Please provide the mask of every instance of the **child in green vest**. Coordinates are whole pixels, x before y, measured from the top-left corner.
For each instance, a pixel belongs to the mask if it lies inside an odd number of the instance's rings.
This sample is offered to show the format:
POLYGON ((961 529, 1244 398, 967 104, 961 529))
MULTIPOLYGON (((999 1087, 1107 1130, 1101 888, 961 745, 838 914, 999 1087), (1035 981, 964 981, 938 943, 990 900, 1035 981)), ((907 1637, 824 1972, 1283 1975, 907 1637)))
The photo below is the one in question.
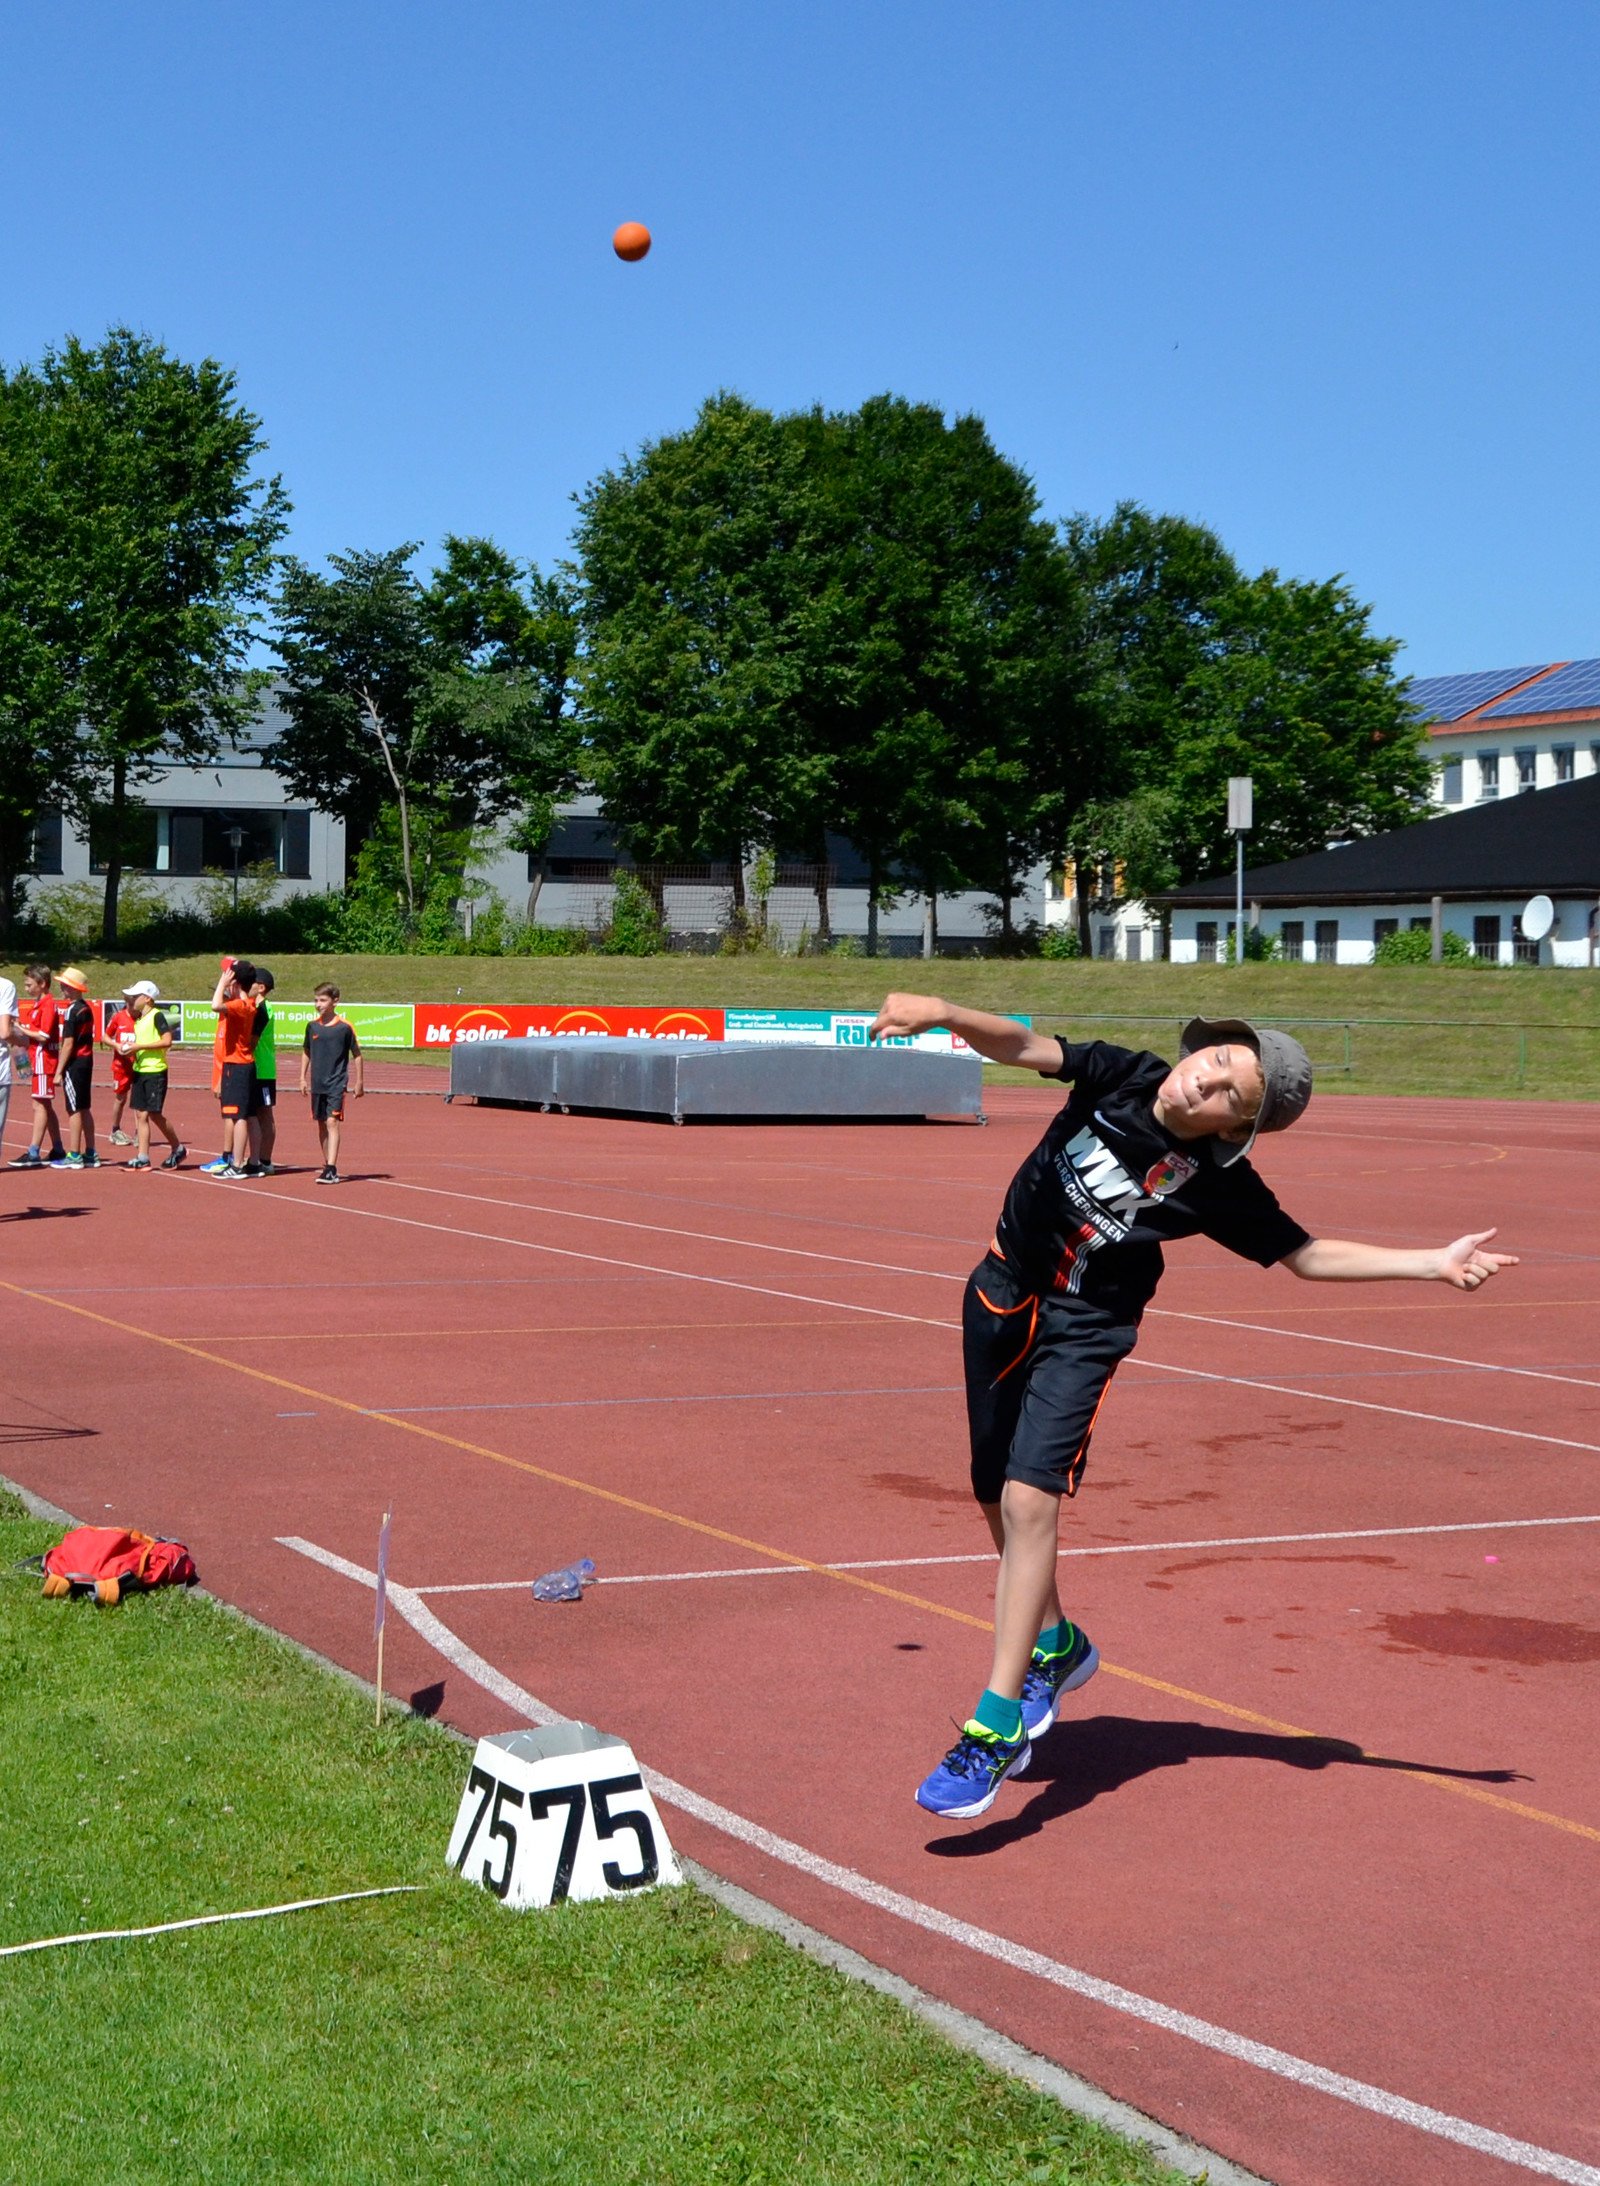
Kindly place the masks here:
POLYGON ((277 1080, 274 1021, 267 1000, 276 985, 272 973, 264 967, 256 966, 254 979, 248 991, 258 1007, 255 1059, 256 1079, 249 1119, 249 1159, 244 1173, 250 1177, 270 1177, 278 1173, 271 1158, 275 1149, 277 1080))
POLYGON ((166 1140, 170 1150, 161 1167, 168 1169, 180 1168, 186 1153, 164 1113, 169 1074, 169 1053, 174 1037, 173 1027, 156 1005, 160 993, 154 982, 142 979, 123 991, 133 1020, 132 1031, 119 1036, 117 1047, 127 1061, 131 1072, 129 1107, 135 1120, 136 1152, 126 1165, 131 1170, 150 1170, 150 1137, 152 1122, 166 1140))

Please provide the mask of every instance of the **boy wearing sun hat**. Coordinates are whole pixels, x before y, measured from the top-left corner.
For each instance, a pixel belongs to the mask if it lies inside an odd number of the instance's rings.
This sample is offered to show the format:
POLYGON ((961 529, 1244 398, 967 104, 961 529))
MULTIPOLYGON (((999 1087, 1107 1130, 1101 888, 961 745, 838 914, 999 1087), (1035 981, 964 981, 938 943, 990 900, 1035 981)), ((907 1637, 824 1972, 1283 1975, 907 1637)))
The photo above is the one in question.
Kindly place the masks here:
POLYGON ((1398 1249, 1312 1236, 1285 1212, 1246 1158, 1259 1134, 1284 1130, 1303 1115, 1313 1089, 1310 1058, 1289 1034, 1237 1020, 1192 1020, 1183 1031, 1178 1065, 1101 1042, 1077 1044, 928 996, 890 994, 870 1031, 874 1039, 950 1029, 988 1060, 1032 1069, 1072 1090, 1010 1186, 989 1253, 969 1279, 962 1315, 972 1486, 1000 1555, 991 1679, 955 1745, 915 1792, 918 1804, 947 1820, 985 1813, 1003 1781, 1027 1768, 1033 1740, 1051 1728, 1060 1696, 1087 1683, 1100 1659, 1088 1636, 1066 1618, 1055 1583, 1060 1502, 1078 1491, 1096 1421, 1117 1367, 1135 1347, 1141 1317, 1163 1273, 1163 1244, 1203 1234, 1243 1258, 1315 1281, 1431 1280, 1472 1292, 1513 1259, 1484 1249, 1494 1232, 1472 1233, 1441 1249, 1398 1249))
POLYGON ((61 1016, 58 1079, 67 1120, 65 1153, 51 1165, 69 1169, 98 1168, 101 1164, 96 1147, 92 1103, 92 1087, 95 1035, 94 1011, 88 1000, 88 979, 80 969, 70 965, 57 976, 69 999, 61 1016))

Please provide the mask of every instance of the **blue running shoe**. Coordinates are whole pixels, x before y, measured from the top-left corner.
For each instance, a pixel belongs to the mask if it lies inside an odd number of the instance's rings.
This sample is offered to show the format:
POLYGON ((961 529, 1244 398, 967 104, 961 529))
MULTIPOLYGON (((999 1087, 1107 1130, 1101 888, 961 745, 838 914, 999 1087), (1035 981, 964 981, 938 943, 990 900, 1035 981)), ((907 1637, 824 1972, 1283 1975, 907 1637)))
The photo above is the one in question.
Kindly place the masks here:
POLYGON ((202 1165, 199 1173, 209 1176, 219 1176, 227 1174, 231 1171, 232 1164, 228 1157, 222 1156, 202 1165))
POLYGON ((975 1722, 969 1720, 952 1750, 916 1790, 916 1802, 927 1810, 949 1820, 980 1816, 992 1805, 1001 1782, 1026 1770, 1032 1749, 1025 1729, 1020 1739, 1008 1743, 975 1722))
POLYGON ((1047 1656, 1036 1648, 1023 1681, 1021 1703, 1025 1734, 1032 1740, 1049 1730, 1055 1720, 1059 1696, 1085 1685, 1099 1667, 1098 1651, 1087 1635, 1074 1625, 1070 1627, 1072 1638, 1067 1648, 1047 1656))

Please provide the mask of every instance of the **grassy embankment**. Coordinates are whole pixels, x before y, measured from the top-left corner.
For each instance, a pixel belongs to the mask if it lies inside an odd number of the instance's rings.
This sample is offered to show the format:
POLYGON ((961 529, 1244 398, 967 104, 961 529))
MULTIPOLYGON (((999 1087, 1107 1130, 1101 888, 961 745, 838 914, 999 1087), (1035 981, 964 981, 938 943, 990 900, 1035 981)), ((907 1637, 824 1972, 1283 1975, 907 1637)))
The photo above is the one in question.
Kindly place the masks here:
MULTIPOLYGON (((1283 1024, 1307 1041, 1324 1090, 1591 1099, 1600 1093, 1600 975, 1581 971, 1247 965, 1236 967, 949 960, 786 959, 753 954, 734 957, 574 958, 522 959, 418 957, 273 958, 282 996, 306 997, 317 980, 334 978, 348 1000, 649 1003, 747 1007, 875 1007, 888 986, 932 987, 954 1001, 1031 1014, 1040 1026, 1170 1050, 1179 1024, 1189 1013, 1254 1015, 1283 1024)), ((205 995, 215 975, 215 959, 175 959, 148 967, 174 998, 205 995)), ((86 964, 95 992, 113 992, 135 975, 125 962, 86 964)))
POLYGON ((14 1562, 54 1536, 0 1494, 0 1726, 7 1761, 0 1796, 0 1943, 151 1923, 390 1883, 418 1883, 418 1894, 137 1941, 82 1945, 2 1962, 6 2101, 0 2107, 0 2177, 81 2180, 132 2167, 145 2179, 293 2186, 589 2178, 615 2186, 706 2186, 802 2180, 821 2186, 1009 2186, 1024 2179, 1103 2186, 1176 2186, 1176 2173, 948 2045, 908 2012, 748 1926, 693 1889, 518 1915, 445 1871, 442 1858, 466 1767, 465 1748, 436 1726, 394 1710, 378 1731, 366 1696, 205 1599, 158 1594, 110 1611, 46 1601, 14 1562))

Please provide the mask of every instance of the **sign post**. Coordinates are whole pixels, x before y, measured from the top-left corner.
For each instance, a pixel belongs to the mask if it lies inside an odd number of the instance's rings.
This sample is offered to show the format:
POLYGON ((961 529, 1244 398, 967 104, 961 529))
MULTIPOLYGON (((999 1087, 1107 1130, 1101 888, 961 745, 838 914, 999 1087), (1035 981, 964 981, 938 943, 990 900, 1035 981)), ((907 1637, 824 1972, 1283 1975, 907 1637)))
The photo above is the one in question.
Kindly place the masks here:
POLYGON ((1244 960, 1244 834, 1253 828, 1253 777, 1245 776, 1228 778, 1228 827, 1235 833, 1237 850, 1236 881, 1235 964, 1242 964, 1244 960))
POLYGON ((393 1511, 391 1505, 386 1511, 381 1527, 377 1558, 375 1622, 374 1629, 376 1644, 376 1672, 375 1727, 381 1728, 384 1696, 384 1633, 386 1618, 387 1575, 393 1511))

